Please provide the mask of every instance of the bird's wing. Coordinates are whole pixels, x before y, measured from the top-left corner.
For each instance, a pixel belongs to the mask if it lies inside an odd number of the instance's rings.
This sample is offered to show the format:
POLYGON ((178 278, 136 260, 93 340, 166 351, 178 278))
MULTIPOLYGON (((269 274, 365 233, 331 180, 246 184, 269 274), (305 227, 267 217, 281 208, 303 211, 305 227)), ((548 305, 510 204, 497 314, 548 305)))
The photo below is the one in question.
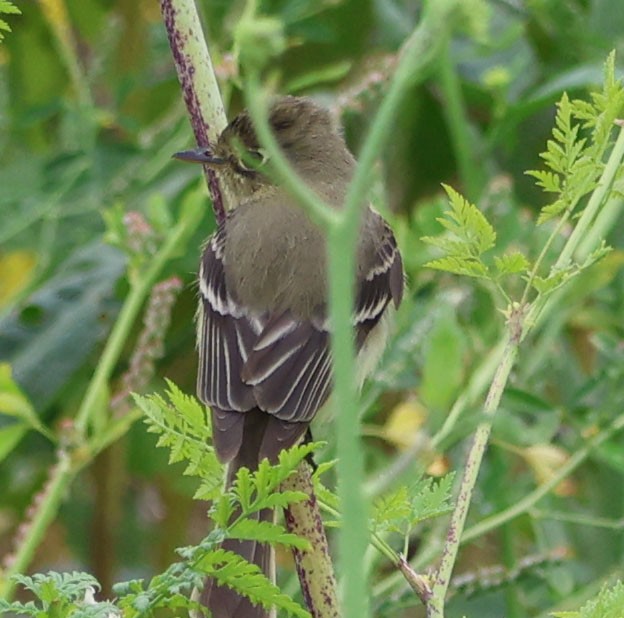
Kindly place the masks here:
POLYGON ((366 270, 360 273, 358 278, 353 319, 356 337, 356 346, 359 351, 368 334, 380 319, 388 304, 392 301, 397 309, 401 302, 404 288, 404 277, 402 261, 393 233, 385 221, 377 213, 371 213, 381 225, 381 237, 371 260, 366 266, 366 270))
POLYGON ((243 412, 256 406, 252 387, 241 379, 242 368, 262 327, 259 320, 248 315, 244 310, 229 294, 226 285, 223 259, 225 238, 224 230, 222 226, 210 239, 204 249, 200 266, 199 279, 200 299, 198 321, 198 335, 199 361, 197 390, 199 398, 205 403, 225 411, 243 412))
MULTIPOLYGON (((244 364, 242 376, 245 383, 253 386, 258 406, 281 420, 295 422, 310 422, 331 392, 332 370, 328 321, 324 309, 318 311, 318 316, 308 321, 297 320, 288 312, 273 316, 268 320, 244 364)), ((390 229, 384 222, 382 229, 383 235, 366 269, 359 278, 356 291, 356 301, 353 315, 356 349, 360 350, 370 332, 379 321, 388 304, 393 301, 397 307, 401 302, 404 284, 401 257, 390 229)))
MULTIPOLYGON (((290 423, 308 423, 330 395, 332 380, 332 368, 328 322, 323 307, 312 320, 299 320, 288 311, 264 316, 252 315, 233 299, 227 290, 223 261, 225 236, 221 228, 212 238, 204 250, 200 272, 200 290, 202 299, 199 322, 199 354, 200 358, 198 390, 201 400, 224 413, 224 423, 234 422, 226 416, 228 411, 242 412, 257 407, 278 419, 290 423)), ((398 306, 403 292, 403 273, 400 255, 390 229, 386 225, 383 237, 366 269, 358 279, 353 319, 358 351, 392 300, 398 306)))

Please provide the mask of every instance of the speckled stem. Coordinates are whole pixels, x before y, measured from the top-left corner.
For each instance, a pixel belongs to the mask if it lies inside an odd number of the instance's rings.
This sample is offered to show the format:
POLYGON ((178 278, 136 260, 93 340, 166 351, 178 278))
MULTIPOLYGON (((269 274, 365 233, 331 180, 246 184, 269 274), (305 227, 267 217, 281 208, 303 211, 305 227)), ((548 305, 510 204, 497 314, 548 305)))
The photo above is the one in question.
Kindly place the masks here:
POLYGON ((443 618, 445 614, 445 599, 450 582, 473 493, 482 460, 488 444, 494 417, 499 405, 504 389, 517 356, 524 315, 520 309, 508 319, 508 335, 503 356, 495 374, 486 398, 483 412, 485 420, 478 426, 466 461, 455 508, 453 512, 440 565, 435 575, 430 598, 427 604, 427 618, 443 618))
POLYGON ((303 491, 309 496, 307 500, 293 504, 285 510, 285 522, 289 531, 307 539, 311 545, 309 550, 293 550, 297 570, 303 595, 307 606, 313 618, 338 618, 340 614, 336 590, 336 582, 324 527, 315 494, 308 464, 304 462, 299 467, 297 473, 282 484, 282 491, 303 491))
MULTIPOLYGON (((195 4, 193 0, 161 0, 160 5, 163 18, 189 117, 198 147, 210 148, 226 125, 227 121, 215 74, 195 4)), ((203 166, 217 221, 223 221, 227 206, 214 171, 203 166)))

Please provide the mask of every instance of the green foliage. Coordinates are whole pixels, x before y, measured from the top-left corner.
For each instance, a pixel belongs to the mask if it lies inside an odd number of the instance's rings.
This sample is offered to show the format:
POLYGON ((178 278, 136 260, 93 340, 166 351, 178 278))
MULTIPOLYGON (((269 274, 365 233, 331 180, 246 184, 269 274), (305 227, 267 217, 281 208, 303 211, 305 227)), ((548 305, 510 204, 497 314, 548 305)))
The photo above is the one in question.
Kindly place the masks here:
MULTIPOLYGON (((613 0, 558 0, 518 3, 464 1, 436 65, 394 118, 389 146, 378 154, 377 191, 401 247, 409 283, 384 362, 366 387, 363 408, 365 437, 360 441, 367 468, 364 484, 372 500, 388 499, 388 485, 412 488, 413 473, 428 462, 455 464, 468 436, 482 419, 482 403, 501 338, 500 300, 550 298, 552 306, 524 344, 503 401, 466 525, 487 527, 490 513, 504 516, 489 530, 487 564, 466 546, 464 565, 478 574, 492 563, 513 567, 555 541, 570 555, 554 568, 534 568, 503 586, 469 596, 456 590, 448 614, 545 615, 565 599, 587 593, 621 565, 622 532, 616 502, 624 467, 620 432, 594 444, 593 438, 620 419, 624 384, 622 339, 624 234, 618 197, 624 193, 624 174, 617 172, 607 205, 581 234, 583 248, 558 255, 593 201, 602 200, 595 180, 608 163, 621 94, 621 59, 609 58, 604 82, 603 58, 624 45, 624 10, 613 0), (455 195, 444 236, 453 252, 418 240, 440 232, 441 181, 452 185, 477 206, 497 235, 488 250, 461 227, 466 221, 488 236, 486 228, 455 195), (548 448, 579 465, 535 506, 534 491, 559 468, 528 454, 548 448), (387 429, 395 408, 409 402, 411 418, 397 441, 387 429), (441 277, 423 264, 447 257, 450 270, 473 277, 441 277), (528 504, 521 517, 505 519, 508 507, 528 504), (598 262, 602 237, 614 249, 598 262), (535 149, 549 140, 543 160, 535 149)), ((172 153, 191 146, 192 137, 157 3, 69 1, 62 15, 45 12, 50 3, 0 1, 2 8, 19 4, 23 19, 1 12, 0 38, 8 21, 14 32, 2 42, 0 66, 0 358, 12 367, 2 375, 0 429, 2 546, 15 548, 13 568, 27 573, 30 555, 59 570, 59 557, 97 566, 99 581, 113 581, 121 571, 159 574, 114 588, 125 615, 185 615, 193 606, 187 596, 206 576, 193 560, 218 549, 241 497, 231 493, 214 505, 213 517, 225 524, 163 572, 163 559, 196 535, 198 505, 192 503, 195 478, 198 498, 218 494, 223 475, 205 441, 207 419, 192 431, 186 427, 198 410, 172 414, 181 403, 150 401, 156 424, 175 426, 169 447, 193 477, 179 475, 140 426, 125 434, 138 413, 107 415, 106 404, 123 390, 141 326, 136 316, 113 355, 106 344, 130 292, 140 283, 185 205, 195 217, 177 250, 159 268, 158 277, 179 276, 184 284, 152 383, 167 374, 184 393, 194 390, 195 275, 201 244, 215 227, 199 169, 170 161, 172 153), (105 421, 82 435, 73 420, 83 394, 101 373, 102 361, 109 368, 92 403, 105 421), (139 213, 152 230, 141 247, 127 225, 129 213, 139 213), (123 457, 93 465, 99 446, 123 439, 123 457), (58 453, 76 472, 57 486, 58 453), (30 526, 43 509, 56 534, 30 526), (120 537, 96 550, 92 539, 111 530, 120 537)), ((198 2, 229 118, 242 106, 239 50, 257 51, 276 92, 319 96, 345 128, 345 138, 356 155, 385 93, 403 44, 422 16, 420 3, 398 0, 368 3, 271 0, 256 3, 262 23, 241 23, 241 3, 198 2)), ((385 554, 372 554, 367 565, 373 615, 386 618, 418 603, 412 591, 403 595, 385 554)), ((236 533, 296 543, 277 528, 253 525, 258 506, 287 498, 256 498, 253 482, 245 479, 241 490, 251 512, 232 524, 236 533)), ((442 526, 416 526, 408 551, 419 573, 437 562, 442 526)), ((330 472, 315 491, 337 523, 341 518, 330 472)), ((0 577, 0 596, 12 594, 10 583, 0 577)), ((281 565, 278 582, 293 576, 289 565, 281 565)), ((336 457, 333 438, 321 456, 336 457)), ((444 2, 425 3, 436 11, 444 2)))
POLYGON ((492 226, 474 204, 470 203, 451 187, 444 185, 445 190, 449 198, 450 209, 444 213, 444 217, 438 219, 439 223, 446 229, 447 235, 435 237, 428 236, 422 237, 423 241, 442 250, 447 256, 427 263, 429 267, 467 276, 487 278, 489 274, 489 269, 480 257, 494 246, 496 239, 496 234, 492 226))
POLYGON ((146 415, 145 420, 149 432, 159 434, 157 446, 170 448, 169 462, 173 464, 182 461, 188 462, 183 474, 201 478, 201 484, 195 494, 195 499, 211 500, 220 495, 223 482, 223 470, 211 445, 212 434, 211 426, 206 417, 206 408, 193 397, 185 394, 171 381, 167 380, 168 388, 165 393, 165 397, 155 394, 148 396, 134 395, 136 403, 146 415))
POLYGON ((531 170, 526 173, 537 179, 537 185, 546 191, 558 194, 555 201, 543 207, 538 218, 538 225, 565 213, 570 214, 575 210, 582 199, 596 188, 600 176, 603 170, 604 157, 613 143, 614 121, 621 116, 624 109, 624 89, 620 81, 615 78, 615 52, 611 52, 605 64, 603 87, 602 91, 591 93, 591 102, 583 100, 570 101, 568 96, 565 92, 558 104, 552 139, 548 140, 546 151, 540 155, 550 170, 531 170), (582 137, 583 133, 589 131, 588 137, 582 137))
POLYGON ((279 588, 264 576, 256 565, 250 564, 236 554, 222 550, 210 554, 207 560, 202 561, 202 567, 222 585, 227 585, 237 590, 252 600, 253 604, 260 604, 267 608, 274 606, 287 615, 296 616, 300 618, 310 618, 310 613, 304 609, 287 595, 281 592, 279 588))
POLYGON ((553 612, 551 615, 555 618, 620 618, 622 615, 622 609, 624 606, 624 585, 621 581, 617 581, 614 585, 610 586, 604 585, 599 593, 595 598, 590 600, 578 611, 553 612))
MULTIPOLYGON (((0 0, 0 14, 21 14, 21 12, 13 3, 8 0, 0 0)), ((4 38, 4 32, 10 32, 11 29, 8 23, 4 20, 0 18, 0 43, 4 38)))
MULTIPOLYGON (((541 224, 556 217, 568 218, 577 208, 582 199, 598 189, 599 180, 605 169, 605 156, 610 153, 614 140, 615 120, 624 112, 624 87, 615 77, 615 53, 611 52, 605 64, 603 90, 592 94, 592 101, 570 100, 567 94, 563 94, 558 104, 552 136, 541 156, 549 170, 529 170, 527 174, 536 178, 538 186, 546 192, 558 194, 555 200, 542 208, 537 223, 541 224)), ((453 190, 445 187, 449 198, 450 208, 439 221, 446 230, 446 234, 434 237, 424 236, 423 241, 442 250, 446 256, 427 262, 428 267, 461 275, 481 278, 495 283, 504 296, 509 298, 501 285, 504 279, 512 275, 523 276, 538 295, 546 295, 561 287, 572 277, 584 271, 609 252, 604 242, 582 263, 571 261, 553 264, 545 276, 537 273, 543 267, 544 249, 534 266, 522 252, 515 250, 502 255, 493 256, 494 270, 489 267, 481 255, 495 246, 496 235, 491 225, 477 207, 453 190)), ((560 227, 556 227, 546 243, 546 249, 559 233, 560 227)), ((527 298, 528 286, 522 300, 527 298)))
POLYGON ((51 432, 43 425, 37 415, 35 410, 23 391, 13 379, 10 365, 0 362, 0 415, 13 419, 13 423, 8 423, 0 427, 0 461, 6 457, 16 446, 30 428, 40 432, 47 437, 53 439, 51 432))
POLYGON ((23 603, 18 602, 10 603, 0 598, 0 612, 11 612, 21 616, 31 616, 35 618, 109 618, 120 616, 114 604, 107 602, 95 602, 93 598, 94 592, 101 587, 91 574, 76 572, 57 573, 51 572, 47 574, 36 574, 31 577, 20 575, 15 576, 16 581, 27 590, 31 591, 38 601, 23 603))
POLYGON ((437 480, 430 477, 424 477, 409 486, 401 486, 389 494, 383 496, 376 501, 374 507, 374 512, 371 522, 373 532, 379 533, 387 531, 396 532, 404 536, 408 536, 414 526, 426 520, 438 517, 447 513, 453 508, 452 501, 452 489, 454 474, 450 473, 437 480))
POLYGON ((269 607, 273 605, 292 615, 307 616, 307 612, 280 591, 257 567, 246 562, 239 556, 218 547, 218 543, 226 538, 242 539, 305 549, 307 541, 287 532, 283 525, 259 520, 253 515, 264 509, 283 508, 294 502, 307 499, 306 493, 292 491, 280 491, 280 486, 296 469, 303 459, 320 446, 314 443, 296 446, 281 453, 277 465, 271 465, 265 458, 254 473, 240 467, 231 486, 223 489, 222 469, 211 446, 212 431, 206 415, 206 408, 194 398, 185 394, 170 380, 164 398, 156 394, 144 397, 135 395, 136 404, 145 412, 148 431, 159 435, 157 446, 170 449, 169 463, 188 462, 183 474, 199 478, 202 482, 194 497, 213 501, 209 514, 215 526, 214 533, 196 548, 187 548, 181 551, 187 563, 170 573, 171 578, 158 579, 145 590, 141 588, 135 599, 124 601, 124 606, 140 603, 155 609, 162 596, 163 586, 169 591, 198 585, 198 573, 214 577, 222 584, 235 588, 253 601, 269 607))

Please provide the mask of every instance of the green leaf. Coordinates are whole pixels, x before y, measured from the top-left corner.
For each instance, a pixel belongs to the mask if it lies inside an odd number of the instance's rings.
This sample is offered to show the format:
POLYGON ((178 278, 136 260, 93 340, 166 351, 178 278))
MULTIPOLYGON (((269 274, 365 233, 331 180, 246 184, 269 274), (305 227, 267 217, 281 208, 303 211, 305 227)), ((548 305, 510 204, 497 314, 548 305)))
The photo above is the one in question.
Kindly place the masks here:
POLYGON ((0 462, 4 460, 14 449, 19 443, 23 437, 28 431, 29 427, 25 424, 21 423, 15 423, 13 424, 0 428, 0 462))
POLYGON ((393 492, 377 500, 374 506, 375 510, 371 522, 371 526, 374 532, 393 531, 407 536, 413 526, 420 522, 448 513, 452 508, 451 502, 454 473, 450 473, 438 480, 429 477, 421 478, 410 487, 399 487, 393 492))
POLYGON ((500 277, 511 274, 515 274, 527 272, 530 268, 530 264, 526 257, 520 251, 513 251, 500 257, 496 256, 494 258, 494 262, 497 272, 497 276, 500 277))
MULTIPOLYGON (((21 11, 13 4, 7 0, 0 0, 0 14, 21 14, 21 11)), ((1 42, 4 38, 2 31, 10 33, 11 29, 8 23, 2 19, 0 19, 0 40, 1 42)))
POLYGON ((148 432, 159 434, 156 446, 169 448, 170 452, 169 463, 188 462, 183 474, 193 476, 201 480, 201 484, 194 497, 200 499, 209 500, 217 497, 221 494, 223 482, 223 468, 211 446, 212 432, 204 406, 193 397, 184 393, 172 382, 167 379, 166 399, 157 394, 148 396, 134 395, 135 404, 146 414, 145 422, 148 426, 148 432))
POLYGON ((596 597, 590 600, 577 612, 559 612, 552 614, 558 618, 566 618, 570 617, 581 618, 621 618, 624 605, 624 584, 620 581, 618 581, 610 587, 604 586, 596 597))
POLYGON ((467 349, 465 329, 459 326, 456 316, 453 310, 446 308, 440 310, 440 316, 431 327, 423 351, 424 356, 420 389, 420 395, 426 408, 430 410, 446 410, 457 396, 464 380, 465 370, 465 356, 467 349))
POLYGON ((545 294, 550 293, 557 289, 567 282, 573 273, 573 268, 567 268, 554 271, 554 270, 546 277, 535 276, 532 281, 532 285, 537 292, 541 294, 545 294))
POLYGON ((450 210, 446 210, 443 217, 436 219, 445 229, 447 233, 435 237, 427 236, 422 237, 422 241, 440 249, 446 254, 442 257, 428 262, 427 267, 473 277, 490 278, 488 267, 482 262, 480 256, 494 246, 496 239, 496 233, 491 225, 475 205, 471 204, 462 196, 449 186, 443 186, 449 198, 450 210))
POLYGON ((479 260, 471 259, 462 259, 454 257, 446 257, 430 261, 425 264, 426 267, 455 274, 479 278, 489 278, 489 271, 486 265, 479 260))
MULTIPOLYGON (((205 556, 200 565, 206 574, 214 578, 221 585, 226 585, 249 598, 254 604, 263 606, 268 609, 273 606, 285 613, 300 618, 310 618, 310 614, 287 595, 282 593, 277 586, 270 581, 260 570, 258 566, 248 563, 240 555, 220 549, 205 556)), ((285 614, 279 612, 280 616, 285 614)))
POLYGON ((31 426, 38 426, 40 422, 35 411, 27 398, 12 377, 11 366, 7 363, 0 363, 0 414, 11 416, 22 420, 31 426))
POLYGON ((240 539, 251 540, 273 544, 278 543, 286 546, 293 547, 304 550, 309 548, 309 542, 305 539, 294 534, 287 532, 283 526, 267 521, 258 521, 254 519, 246 518, 237 523, 229 529, 228 537, 240 539))

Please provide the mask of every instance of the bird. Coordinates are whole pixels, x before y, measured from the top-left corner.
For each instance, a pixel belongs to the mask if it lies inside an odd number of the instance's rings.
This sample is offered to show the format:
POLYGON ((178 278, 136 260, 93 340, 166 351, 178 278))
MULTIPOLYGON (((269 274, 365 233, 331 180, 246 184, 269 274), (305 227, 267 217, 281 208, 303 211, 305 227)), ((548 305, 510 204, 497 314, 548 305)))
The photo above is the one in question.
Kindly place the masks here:
MULTIPOLYGON (((178 152, 173 157, 210 166, 235 202, 203 248, 199 268, 199 305, 197 321, 198 372, 197 389, 199 399, 210 408, 215 452, 227 468, 226 483, 230 485, 243 465, 253 472, 264 458, 275 464, 280 452, 300 442, 332 392, 331 328, 328 322, 327 246, 325 233, 308 215, 289 191, 275 180, 249 111, 242 111, 224 129, 213 147, 178 152)), ((297 174, 331 209, 341 210, 357 164, 329 110, 307 97, 281 96, 270 101, 267 123, 282 153, 297 174)), ((393 232, 383 217, 366 204, 363 209, 356 247, 352 322, 354 342, 362 375, 374 365, 384 347, 390 313, 400 305, 404 291, 403 263, 393 232)), ((209 579, 201 594, 201 603, 210 609, 214 618, 266 618, 271 613, 229 588, 209 579)), ((274 549, 261 543, 228 539, 222 545, 256 565, 270 578, 274 578, 274 549)), ((260 520, 273 521, 273 513, 268 509, 257 514, 260 520)))

